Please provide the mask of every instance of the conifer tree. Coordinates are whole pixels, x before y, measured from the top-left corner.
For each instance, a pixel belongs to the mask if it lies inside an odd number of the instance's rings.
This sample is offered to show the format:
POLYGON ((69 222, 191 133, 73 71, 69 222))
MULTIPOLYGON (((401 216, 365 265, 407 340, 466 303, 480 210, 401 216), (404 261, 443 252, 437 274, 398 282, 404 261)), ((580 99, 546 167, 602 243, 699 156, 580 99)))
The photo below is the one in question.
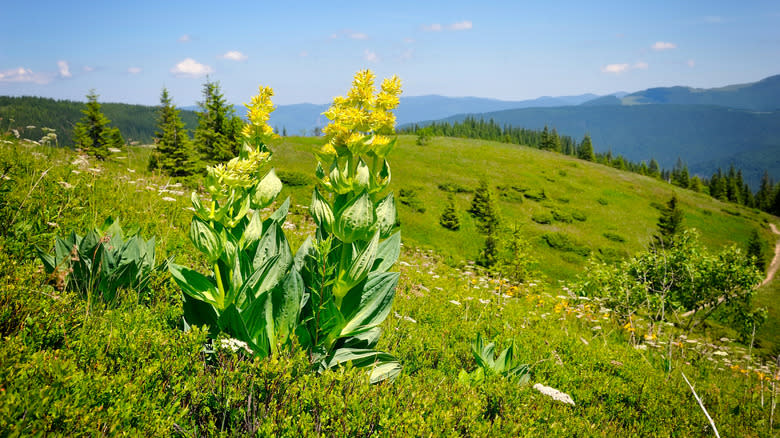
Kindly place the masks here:
POLYGON ((579 149, 579 158, 584 160, 593 161, 594 157, 594 152, 592 142, 590 137, 587 133, 583 139, 579 149))
POLYGON ((150 168, 158 168, 168 175, 173 176, 185 176, 194 174, 197 170, 195 157, 191 142, 180 116, 180 112, 173 104, 167 89, 163 88, 160 99, 161 106, 159 111, 158 130, 155 134, 156 149, 150 160, 150 168))
POLYGON ((219 83, 207 80, 203 87, 203 102, 199 102, 200 111, 198 115, 199 122, 195 132, 195 143, 203 161, 208 165, 228 160, 237 155, 240 144, 242 122, 240 118, 235 115, 235 111, 232 105, 228 105, 220 89, 219 83))
POLYGON ((662 212, 657 225, 658 233, 654 236, 654 240, 657 246, 670 246, 673 242, 676 235, 682 231, 683 212, 678 205, 678 200, 675 194, 668 202, 666 207, 662 212))
POLYGON ((755 267, 763 273, 766 268, 766 261, 765 261, 762 243, 760 236, 757 230, 753 228, 751 235, 747 244, 747 257, 754 257, 754 263, 755 267))
POLYGON ((439 221, 441 226, 445 228, 453 231, 457 231, 460 227, 460 223, 458 215, 456 210, 454 198, 452 194, 448 194, 448 203, 440 217, 439 221))
POLYGON ((658 178, 660 174, 660 167, 657 161, 653 158, 652 158, 649 164, 648 171, 649 176, 653 177, 658 178))
POLYGON ((764 211, 768 211, 772 200, 772 185, 773 185, 769 176, 768 171, 765 170, 761 181, 759 189, 755 196, 755 201, 756 207, 764 211))
POLYGON ((488 185, 488 183, 483 179, 476 190, 471 206, 468 211, 476 220, 477 230, 486 236, 485 245, 478 260, 479 264, 488 268, 492 267, 498 259, 498 254, 499 248, 497 235, 500 220, 498 209, 488 185))
POLYGON ((91 89, 87 97, 88 100, 86 109, 82 110, 83 116, 74 128, 74 142, 77 147, 103 161, 109 154, 108 147, 120 148, 124 142, 118 129, 109 127, 110 121, 101 111, 101 105, 97 102, 98 95, 91 89))

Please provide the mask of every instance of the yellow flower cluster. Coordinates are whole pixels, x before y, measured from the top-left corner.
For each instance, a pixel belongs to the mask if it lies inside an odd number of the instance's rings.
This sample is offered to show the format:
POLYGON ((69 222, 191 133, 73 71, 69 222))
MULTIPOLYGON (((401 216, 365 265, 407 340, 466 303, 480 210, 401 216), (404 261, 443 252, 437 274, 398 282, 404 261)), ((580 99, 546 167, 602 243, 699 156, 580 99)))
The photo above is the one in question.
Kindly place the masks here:
POLYGON ((249 120, 242 129, 243 136, 247 138, 258 137, 277 138, 268 122, 271 112, 275 111, 271 98, 274 94, 272 88, 260 86, 257 95, 252 98, 250 103, 245 105, 248 111, 247 116, 249 120))
POLYGON ((238 188, 246 188, 250 187, 257 182, 257 174, 263 165, 270 157, 270 153, 252 150, 246 159, 235 157, 226 163, 221 163, 214 166, 207 167, 208 176, 216 180, 220 187, 229 189, 238 188))
POLYGON ((390 140, 385 136, 394 133, 396 118, 391 111, 397 107, 401 91, 401 80, 396 76, 386 79, 382 82, 380 91, 376 94, 376 89, 374 84, 375 76, 370 70, 362 70, 356 73, 351 88, 346 97, 339 96, 335 98, 331 107, 323 114, 332 121, 323 130, 326 136, 326 140, 333 146, 344 146, 358 143, 373 137, 371 142, 373 146, 386 145, 390 140))

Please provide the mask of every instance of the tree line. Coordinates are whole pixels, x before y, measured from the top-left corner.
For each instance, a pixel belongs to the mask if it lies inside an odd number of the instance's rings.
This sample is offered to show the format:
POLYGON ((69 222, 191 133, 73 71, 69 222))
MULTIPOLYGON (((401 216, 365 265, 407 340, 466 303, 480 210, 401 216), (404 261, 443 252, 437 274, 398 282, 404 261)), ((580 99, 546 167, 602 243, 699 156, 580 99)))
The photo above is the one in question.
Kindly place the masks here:
POLYGON ((417 144, 424 145, 434 136, 439 136, 480 139, 528 146, 559 153, 656 178, 681 187, 707 194, 717 199, 759 209, 780 216, 780 182, 775 183, 765 170, 759 189, 754 193, 743 178, 742 171, 732 166, 725 172, 720 168, 709 178, 701 178, 697 175, 691 176, 686 164, 679 158, 674 168, 670 170, 663 169, 653 157, 648 161, 633 162, 619 154, 614 155, 611 150, 599 153, 594 152, 593 141, 587 133, 580 142, 570 136, 560 135, 555 128, 550 129, 546 124, 542 131, 499 124, 492 119, 486 120, 469 116, 462 121, 456 122, 433 122, 423 126, 415 124, 399 129, 399 133, 417 135, 417 144))

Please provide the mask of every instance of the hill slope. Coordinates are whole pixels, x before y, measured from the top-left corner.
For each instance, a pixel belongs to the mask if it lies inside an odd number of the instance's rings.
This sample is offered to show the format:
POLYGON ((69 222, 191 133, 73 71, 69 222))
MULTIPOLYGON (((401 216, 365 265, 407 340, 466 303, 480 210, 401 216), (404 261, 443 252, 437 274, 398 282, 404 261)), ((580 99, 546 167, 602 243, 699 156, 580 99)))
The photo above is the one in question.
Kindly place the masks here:
MULTIPOLYGON (((581 139, 586 133, 590 133, 596 152, 612 151, 636 162, 655 158, 663 168, 672 168, 679 156, 694 173, 708 177, 719 167, 727 168, 731 163, 738 164, 743 171, 746 181, 756 188, 765 168, 775 180, 780 179, 780 111, 762 113, 705 105, 649 105, 598 105, 519 109, 471 115, 518 127, 540 129, 547 125, 556 128, 559 133, 581 139)), ((444 121, 461 121, 469 115, 463 114, 444 119, 444 121)))

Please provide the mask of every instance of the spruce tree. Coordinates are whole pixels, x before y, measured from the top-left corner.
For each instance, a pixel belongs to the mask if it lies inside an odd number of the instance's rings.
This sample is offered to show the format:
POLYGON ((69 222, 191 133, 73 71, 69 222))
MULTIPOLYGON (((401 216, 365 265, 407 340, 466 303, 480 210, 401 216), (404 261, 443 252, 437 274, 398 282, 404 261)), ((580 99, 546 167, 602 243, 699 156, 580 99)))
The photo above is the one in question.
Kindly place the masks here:
POLYGON ((228 160, 237 155, 239 149, 241 136, 240 132, 242 124, 241 119, 235 115, 235 111, 232 105, 228 105, 220 90, 220 83, 207 80, 203 87, 203 102, 199 102, 200 111, 198 115, 199 122, 195 132, 195 143, 203 161, 208 165, 228 160))
POLYGON ((768 211, 772 200, 772 183, 768 171, 765 170, 761 182, 760 187, 758 191, 755 196, 755 201, 756 207, 764 211, 768 211))
POLYGON ((766 266, 766 262, 764 256, 763 247, 761 239, 759 234, 757 230, 753 228, 751 235, 747 244, 747 257, 754 257, 754 265, 761 273, 765 272, 766 266))
POLYGON ((652 158, 649 165, 648 170, 649 176, 653 177, 658 178, 660 174, 660 167, 657 161, 653 158, 652 158))
POLYGON ((594 157, 594 152, 592 142, 590 137, 587 133, 583 139, 579 149, 579 158, 584 160, 593 161, 594 157))
POLYGON ((97 158, 103 161, 109 154, 108 147, 119 148, 124 144, 118 129, 109 127, 110 121, 101 111, 101 106, 97 100, 99 96, 95 93, 95 90, 91 90, 87 96, 88 101, 86 105, 86 109, 82 110, 83 116, 74 128, 74 140, 76 147, 97 158))
POLYGON ((682 231, 683 212, 680 208, 675 194, 668 202, 666 206, 662 212, 657 225, 658 233, 654 236, 654 240, 657 246, 669 246, 673 243, 675 236, 682 231))
POLYGON ((173 104, 167 89, 163 88, 160 99, 160 105, 158 124, 158 131, 155 132, 156 150, 150 161, 150 168, 158 168, 168 175, 173 176, 186 176, 194 174, 197 169, 192 145, 184 124, 180 117, 180 112, 173 104))
POLYGON ((487 182, 483 179, 476 190, 471 206, 468 211, 476 220, 477 230, 486 236, 485 244, 478 260, 479 264, 488 268, 492 267, 498 259, 498 255, 499 247, 498 242, 499 212, 487 182))
POLYGON ((453 231, 457 231, 460 227, 460 223, 458 215, 456 210, 454 198, 452 194, 448 194, 448 203, 440 217, 439 221, 441 226, 445 228, 453 231))

